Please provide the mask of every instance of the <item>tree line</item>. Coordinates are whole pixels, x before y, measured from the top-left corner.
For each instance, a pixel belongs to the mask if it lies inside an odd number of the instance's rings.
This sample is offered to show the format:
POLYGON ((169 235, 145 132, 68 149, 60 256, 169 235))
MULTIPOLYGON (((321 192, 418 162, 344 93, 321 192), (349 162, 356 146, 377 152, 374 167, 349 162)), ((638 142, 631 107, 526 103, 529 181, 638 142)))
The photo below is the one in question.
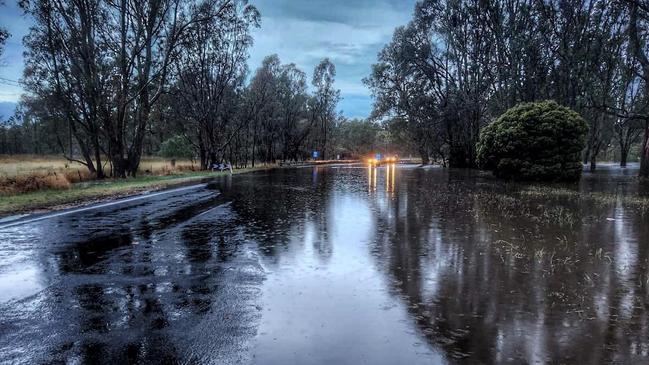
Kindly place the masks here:
POLYGON ((384 47, 365 82, 376 100, 370 121, 349 122, 335 111, 341 94, 335 87, 335 65, 325 58, 309 77, 294 64, 283 64, 277 56, 268 56, 253 74, 246 67, 254 29, 260 25, 260 12, 243 0, 48 0, 20 2, 35 24, 24 41, 26 66, 22 81, 27 92, 19 106, 21 120, 0 129, 0 153, 56 151, 84 164, 99 177, 135 175, 143 154, 156 154, 162 146, 180 146, 198 160, 202 169, 224 160, 239 164, 307 159, 315 149, 324 158, 367 153, 382 148, 418 153, 424 164, 434 160, 453 167, 476 167, 476 144, 482 128, 508 109, 521 102, 553 100, 578 112, 590 126, 583 160, 595 169, 598 157, 614 148, 624 167, 634 147, 640 145, 641 174, 649 177, 649 47, 649 0, 509 0, 495 1, 457 0, 419 0, 410 23, 395 30, 392 40, 384 47))
POLYGON ((583 160, 595 168, 598 155, 609 145, 617 145, 624 166, 633 144, 641 143, 641 174, 649 177, 649 87, 649 66, 647 42, 649 26, 649 1, 563 0, 514 0, 492 1, 458 0, 424 0, 417 3, 412 20, 405 26, 397 28, 390 43, 381 51, 369 77, 365 81, 375 96, 374 118, 386 121, 406 135, 406 140, 418 151, 424 163, 434 158, 456 167, 474 167, 476 163, 476 144, 481 128, 508 109, 521 102, 551 99, 580 113, 589 123, 589 134, 583 160))
MULTIPOLYGON (((315 68, 311 78, 294 64, 283 64, 276 55, 268 56, 254 73, 250 74, 247 65, 249 50, 253 42, 251 31, 260 25, 260 15, 255 7, 242 0, 33 0, 20 3, 34 24, 24 40, 26 65, 22 81, 26 91, 15 119, 0 130, 0 153, 62 153, 69 159, 83 164, 99 178, 135 176, 143 154, 156 154, 162 145, 191 152, 203 169, 226 160, 241 166, 264 162, 308 159, 315 149, 323 159, 354 153, 355 141, 344 141, 344 137, 355 138, 351 124, 336 111, 341 94, 335 87, 336 68, 329 59, 322 60, 315 68)), ((371 143, 375 143, 379 130, 370 128, 371 143)))

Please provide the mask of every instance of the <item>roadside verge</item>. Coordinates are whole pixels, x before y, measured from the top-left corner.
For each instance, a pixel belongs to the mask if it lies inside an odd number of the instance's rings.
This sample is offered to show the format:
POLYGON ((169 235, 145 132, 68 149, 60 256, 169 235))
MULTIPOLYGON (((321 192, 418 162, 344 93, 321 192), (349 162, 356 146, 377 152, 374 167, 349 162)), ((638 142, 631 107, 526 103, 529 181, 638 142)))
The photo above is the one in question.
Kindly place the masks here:
MULTIPOLYGON (((199 171, 167 176, 147 176, 125 179, 109 179, 102 181, 98 181, 74 184, 71 188, 62 190, 42 190, 20 194, 4 196, 0 196, 0 217, 31 213, 39 213, 59 210, 88 205, 115 199, 197 183, 221 176, 229 176, 230 172, 199 171)), ((233 170, 233 175, 271 169, 275 167, 258 167, 233 170)))

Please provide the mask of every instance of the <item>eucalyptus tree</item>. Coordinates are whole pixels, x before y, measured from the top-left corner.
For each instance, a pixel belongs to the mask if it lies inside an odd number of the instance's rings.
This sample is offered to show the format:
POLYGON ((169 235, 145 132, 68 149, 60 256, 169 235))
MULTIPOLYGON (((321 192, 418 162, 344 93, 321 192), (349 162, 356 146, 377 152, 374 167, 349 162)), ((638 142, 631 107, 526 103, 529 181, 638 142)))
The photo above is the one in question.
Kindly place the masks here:
MULTIPOLYGON (((629 24, 627 33, 629 38, 629 47, 638 64, 638 72, 644 83, 642 99, 643 98, 645 102, 649 101, 649 87, 646 86, 649 82, 649 51, 647 47, 647 39, 649 28, 649 2, 641 0, 631 0, 627 2, 629 13, 629 24)), ((631 117, 635 119, 642 119, 644 126, 644 130, 642 139, 640 176, 645 177, 649 177, 649 111, 646 104, 642 108, 632 113, 631 117)))
MULTIPOLYGON (((408 26, 397 28, 390 43, 378 54, 378 63, 373 65, 371 75, 364 80, 372 92, 375 100, 372 118, 387 120, 394 127, 407 135, 413 149, 419 153, 423 164, 429 163, 432 150, 442 150, 439 136, 446 133, 441 115, 449 105, 448 73, 442 50, 432 41, 430 23, 421 21, 413 21, 408 26)), ((423 13, 420 8, 418 13, 423 13)))
MULTIPOLYGON (((441 155, 446 155, 451 166, 470 167, 475 165, 475 144, 481 128, 511 107, 520 102, 552 99, 579 112, 590 124, 590 132, 584 156, 594 169, 599 152, 608 147, 617 132, 623 133, 636 122, 627 123, 629 115, 621 116, 612 112, 625 97, 620 94, 621 73, 628 68, 624 60, 628 50, 627 34, 639 34, 639 48, 645 53, 646 1, 619 2, 579 0, 567 1, 512 0, 492 2, 465 0, 422 0, 417 2, 412 20, 406 26, 396 29, 392 40, 379 55, 371 75, 366 81, 375 96, 374 117, 390 119, 407 130, 413 145, 420 149, 423 161, 427 161, 427 151, 436 151, 441 155), (638 32, 627 32, 629 16, 627 3, 635 5, 638 32)), ((624 150, 634 138, 625 138, 624 150)), ((638 107, 627 105, 633 109, 637 115, 638 107)), ((633 137, 634 132, 624 136, 633 137)))
POLYGON ((256 159, 266 162, 272 162, 278 160, 296 160, 304 157, 303 150, 308 137, 312 134, 315 123, 308 117, 307 103, 310 99, 307 89, 306 74, 294 64, 282 64, 277 55, 270 55, 263 60, 261 67, 257 69, 244 95, 243 112, 249 122, 248 134, 251 139, 251 152, 253 165, 256 159))
POLYGON ((620 162, 620 166, 626 167, 630 150, 641 139, 644 126, 643 110, 646 106, 645 93, 644 91, 646 84, 636 71, 638 66, 633 56, 625 52, 622 57, 619 75, 613 91, 616 99, 612 105, 605 108, 605 112, 611 115, 615 118, 614 129, 614 139, 619 148, 620 162))
POLYGON ((148 0, 144 1, 130 0, 36 0, 22 3, 26 12, 33 17, 34 25, 26 39, 26 58, 25 87, 32 95, 44 98, 52 96, 58 99, 58 106, 52 111, 64 115, 70 122, 70 127, 83 156, 82 162, 99 177, 104 177, 103 156, 107 157, 112 167, 111 174, 119 177, 134 176, 138 169, 147 132, 151 123, 151 114, 163 94, 168 91, 170 72, 178 59, 181 46, 194 25, 228 17, 241 2, 234 0, 148 0))
POLYGON ((111 46, 111 55, 115 56, 114 68, 117 78, 109 105, 117 105, 114 115, 106 120, 104 129, 109 141, 109 154, 116 176, 135 175, 137 171, 142 152, 142 146, 150 119, 151 112, 160 98, 167 90, 170 72, 173 64, 177 61, 185 40, 193 36, 190 30, 198 26, 215 22, 220 25, 227 23, 220 20, 229 19, 241 3, 236 0, 207 0, 193 1, 171 0, 150 0, 146 1, 126 0, 106 0, 112 16, 105 38, 106 43, 111 46))
POLYGON ((553 63, 551 48, 547 47, 547 34, 549 24, 539 21, 538 11, 540 2, 536 0, 509 0, 505 1, 490 2, 485 11, 482 29, 483 33, 489 36, 493 45, 491 65, 488 71, 492 74, 489 95, 489 115, 499 115, 519 102, 527 102, 547 98, 549 93, 549 76, 553 63))
POLYGON ((249 126, 248 131, 251 161, 253 166, 258 159, 268 162, 272 159, 272 144, 276 141, 272 136, 275 132, 278 105, 277 94, 277 86, 281 65, 281 61, 277 55, 271 55, 264 58, 261 66, 255 72, 246 91, 244 104, 246 109, 244 113, 249 126))
MULTIPOLYGON (((245 123, 237 114, 247 70, 246 63, 249 49, 252 44, 251 28, 259 25, 259 14, 254 7, 241 3, 237 3, 224 9, 217 15, 191 25, 187 31, 187 36, 182 39, 174 69, 174 91, 175 109, 179 117, 184 134, 199 153, 200 162, 203 169, 224 159, 226 150, 245 123)), ((212 4, 205 3, 194 11, 198 14, 209 14, 212 4)))
POLYGON ((317 129, 314 141, 314 146, 320 151, 322 160, 326 160, 329 146, 329 135, 338 118, 336 111, 336 107, 340 99, 340 90, 335 89, 334 85, 336 73, 335 65, 326 57, 315 67, 312 79, 312 84, 315 90, 314 95, 312 96, 310 106, 311 118, 317 129))
MULTIPOLYGON (((453 117, 447 128, 447 142, 449 146, 449 158, 451 166, 460 167, 474 167, 476 154, 475 147, 478 140, 480 129, 487 121, 488 98, 495 80, 494 71, 497 66, 495 62, 495 51, 493 34, 488 31, 488 12, 491 6, 490 2, 470 1, 447 1, 439 19, 430 23, 431 30, 442 36, 445 49, 446 76, 449 91, 453 97, 453 109, 449 110, 453 117)), ((429 22, 431 10, 439 7, 439 1, 424 1, 421 8, 415 14, 415 22, 429 22)), ((437 42, 436 37, 429 35, 429 42, 437 42)))
MULTIPOLYGON (((425 0, 417 3, 412 21, 407 26, 396 29, 392 40, 379 55, 379 62, 373 67, 372 74, 366 81, 376 98, 373 116, 391 119, 408 130, 415 148, 419 153, 423 163, 428 163, 431 153, 455 167, 467 167, 475 165, 475 147, 481 126, 487 122, 489 108, 488 99, 497 84, 496 43, 504 43, 505 33, 500 33, 500 39, 495 39, 496 33, 485 31, 502 19, 493 16, 493 9, 488 2, 425 0)), ((503 84, 509 80, 500 80, 503 84)))
POLYGON ((306 74, 293 63, 287 65, 283 65, 280 70, 277 94, 279 103, 282 134, 281 132, 282 149, 281 156, 282 160, 286 161, 291 159, 296 160, 300 158, 301 151, 313 125, 312 121, 307 118, 307 102, 309 98, 307 89, 306 74))
POLYGON ((100 178, 104 177, 102 157, 105 151, 105 145, 102 141, 102 111, 106 109, 105 98, 108 88, 110 64, 106 47, 99 41, 102 32, 99 28, 106 23, 109 16, 105 4, 99 1, 75 1, 69 2, 57 0, 41 1, 23 3, 26 12, 32 16, 34 24, 24 41, 26 46, 25 59, 24 86, 34 99, 51 100, 49 113, 54 117, 58 115, 62 118, 68 120, 70 132, 75 138, 82 157, 79 161, 100 178))

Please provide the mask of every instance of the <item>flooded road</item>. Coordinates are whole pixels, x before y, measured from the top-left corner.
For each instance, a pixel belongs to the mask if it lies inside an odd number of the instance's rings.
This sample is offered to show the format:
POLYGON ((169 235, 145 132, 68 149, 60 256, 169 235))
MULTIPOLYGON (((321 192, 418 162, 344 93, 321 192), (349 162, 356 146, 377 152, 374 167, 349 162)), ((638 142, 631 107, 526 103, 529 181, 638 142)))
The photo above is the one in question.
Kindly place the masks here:
POLYGON ((167 192, 155 196, 19 224, 0 224, 0 363, 110 363, 317 364, 578 363, 649 363, 649 190, 634 178, 635 171, 604 166, 596 174, 587 174, 579 185, 544 186, 504 183, 474 171, 388 166, 373 168, 355 165, 276 170, 228 177, 209 184, 167 192))

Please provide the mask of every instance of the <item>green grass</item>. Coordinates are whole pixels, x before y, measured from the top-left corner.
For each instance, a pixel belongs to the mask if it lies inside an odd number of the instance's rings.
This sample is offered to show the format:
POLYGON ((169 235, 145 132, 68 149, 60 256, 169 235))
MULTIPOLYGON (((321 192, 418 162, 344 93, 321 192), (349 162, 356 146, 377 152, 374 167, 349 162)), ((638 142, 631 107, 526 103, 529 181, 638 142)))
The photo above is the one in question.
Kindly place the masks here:
MULTIPOLYGON (((190 171, 179 174, 162 176, 143 176, 134 178, 109 180, 75 184, 70 189, 62 190, 45 190, 6 196, 0 196, 0 216, 15 214, 37 210, 71 206, 97 201, 108 198, 120 197, 187 184, 200 181, 206 178, 216 177, 229 174, 229 172, 190 171)), ((266 168, 248 168, 235 170, 234 175, 264 169, 266 168)))

